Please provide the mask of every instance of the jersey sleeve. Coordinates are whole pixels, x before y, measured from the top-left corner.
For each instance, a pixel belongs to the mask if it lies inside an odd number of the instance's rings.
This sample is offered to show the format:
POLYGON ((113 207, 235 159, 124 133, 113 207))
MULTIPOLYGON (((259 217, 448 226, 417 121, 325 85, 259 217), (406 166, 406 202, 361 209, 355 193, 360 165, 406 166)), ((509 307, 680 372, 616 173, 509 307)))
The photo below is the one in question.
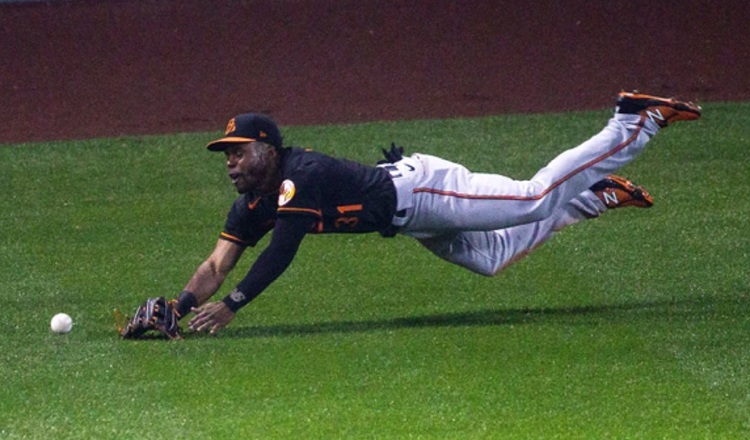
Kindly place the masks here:
POLYGON ((275 214, 273 210, 268 208, 268 202, 262 198, 243 195, 236 200, 229 212, 223 229, 220 234, 220 238, 244 247, 252 247, 275 226, 275 214))
POLYGON ((243 280, 237 285, 235 290, 222 300, 235 314, 242 307, 250 302, 261 293, 286 270, 294 258, 302 240, 310 226, 311 219, 299 216, 279 219, 273 231, 273 235, 268 247, 261 253, 243 280))
POLYGON ((323 216, 321 211, 322 201, 321 186, 323 179, 319 167, 319 162, 312 160, 306 160, 300 162, 293 170, 293 172, 283 181, 279 190, 278 209, 278 216, 295 215, 311 216, 319 219, 323 216))

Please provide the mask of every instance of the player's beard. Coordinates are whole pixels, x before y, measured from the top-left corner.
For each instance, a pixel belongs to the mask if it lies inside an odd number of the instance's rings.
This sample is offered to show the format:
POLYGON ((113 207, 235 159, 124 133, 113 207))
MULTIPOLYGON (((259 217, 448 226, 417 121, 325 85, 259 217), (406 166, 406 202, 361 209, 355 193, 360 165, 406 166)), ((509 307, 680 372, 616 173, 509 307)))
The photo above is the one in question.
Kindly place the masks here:
POLYGON ((238 193, 253 193, 259 195, 264 195, 278 190, 280 184, 278 177, 278 156, 274 149, 263 146, 252 148, 248 163, 250 164, 245 167, 241 167, 233 173, 233 181, 238 193))
POLYGON ((270 176, 264 176, 260 177, 246 173, 238 174, 233 182, 238 193, 242 194, 251 192, 258 195, 264 195, 272 192, 278 190, 278 185, 275 185, 275 179, 271 179, 270 176))

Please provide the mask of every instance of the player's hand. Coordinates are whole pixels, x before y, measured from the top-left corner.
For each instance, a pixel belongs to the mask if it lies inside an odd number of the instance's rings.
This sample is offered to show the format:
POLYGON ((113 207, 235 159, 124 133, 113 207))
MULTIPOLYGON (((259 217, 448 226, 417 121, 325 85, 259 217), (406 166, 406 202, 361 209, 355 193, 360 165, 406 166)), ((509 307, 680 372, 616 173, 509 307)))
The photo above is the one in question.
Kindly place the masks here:
POLYGON ((189 323, 189 328, 191 331, 202 332, 207 331, 211 334, 215 334, 220 329, 226 326, 231 322, 235 315, 222 301, 207 303, 197 308, 193 308, 192 312, 196 314, 189 323))

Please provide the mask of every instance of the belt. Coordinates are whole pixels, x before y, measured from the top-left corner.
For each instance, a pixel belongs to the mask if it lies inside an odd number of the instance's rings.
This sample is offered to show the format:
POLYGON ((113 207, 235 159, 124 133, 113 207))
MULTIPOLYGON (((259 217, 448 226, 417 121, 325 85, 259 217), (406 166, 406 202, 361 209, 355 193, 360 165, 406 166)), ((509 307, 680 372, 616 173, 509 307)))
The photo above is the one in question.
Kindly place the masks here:
POLYGON ((401 161, 394 163, 381 164, 379 166, 388 172, 390 176, 395 189, 397 202, 396 211, 393 216, 392 223, 388 229, 395 235, 399 228, 405 225, 410 218, 411 211, 413 204, 413 199, 414 179, 423 173, 423 167, 420 161, 412 157, 405 157, 401 161))
MULTIPOLYGON (((423 173, 423 166, 419 161, 411 157, 406 157, 400 161, 392 164, 381 164, 379 166, 388 172, 395 188, 397 196, 397 204, 396 211, 401 212, 407 210, 413 206, 413 194, 415 178, 423 173)), ((404 213, 397 217, 402 217, 409 213, 404 213)))

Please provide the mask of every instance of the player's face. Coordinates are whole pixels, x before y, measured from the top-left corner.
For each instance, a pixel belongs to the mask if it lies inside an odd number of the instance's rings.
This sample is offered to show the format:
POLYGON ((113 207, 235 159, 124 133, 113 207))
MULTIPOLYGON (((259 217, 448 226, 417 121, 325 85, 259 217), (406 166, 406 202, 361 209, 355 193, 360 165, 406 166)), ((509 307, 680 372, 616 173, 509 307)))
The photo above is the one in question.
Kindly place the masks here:
POLYGON ((253 192, 260 195, 270 193, 278 190, 279 184, 277 177, 278 173, 278 156, 274 148, 258 141, 229 146, 225 151, 229 176, 239 193, 253 192))

